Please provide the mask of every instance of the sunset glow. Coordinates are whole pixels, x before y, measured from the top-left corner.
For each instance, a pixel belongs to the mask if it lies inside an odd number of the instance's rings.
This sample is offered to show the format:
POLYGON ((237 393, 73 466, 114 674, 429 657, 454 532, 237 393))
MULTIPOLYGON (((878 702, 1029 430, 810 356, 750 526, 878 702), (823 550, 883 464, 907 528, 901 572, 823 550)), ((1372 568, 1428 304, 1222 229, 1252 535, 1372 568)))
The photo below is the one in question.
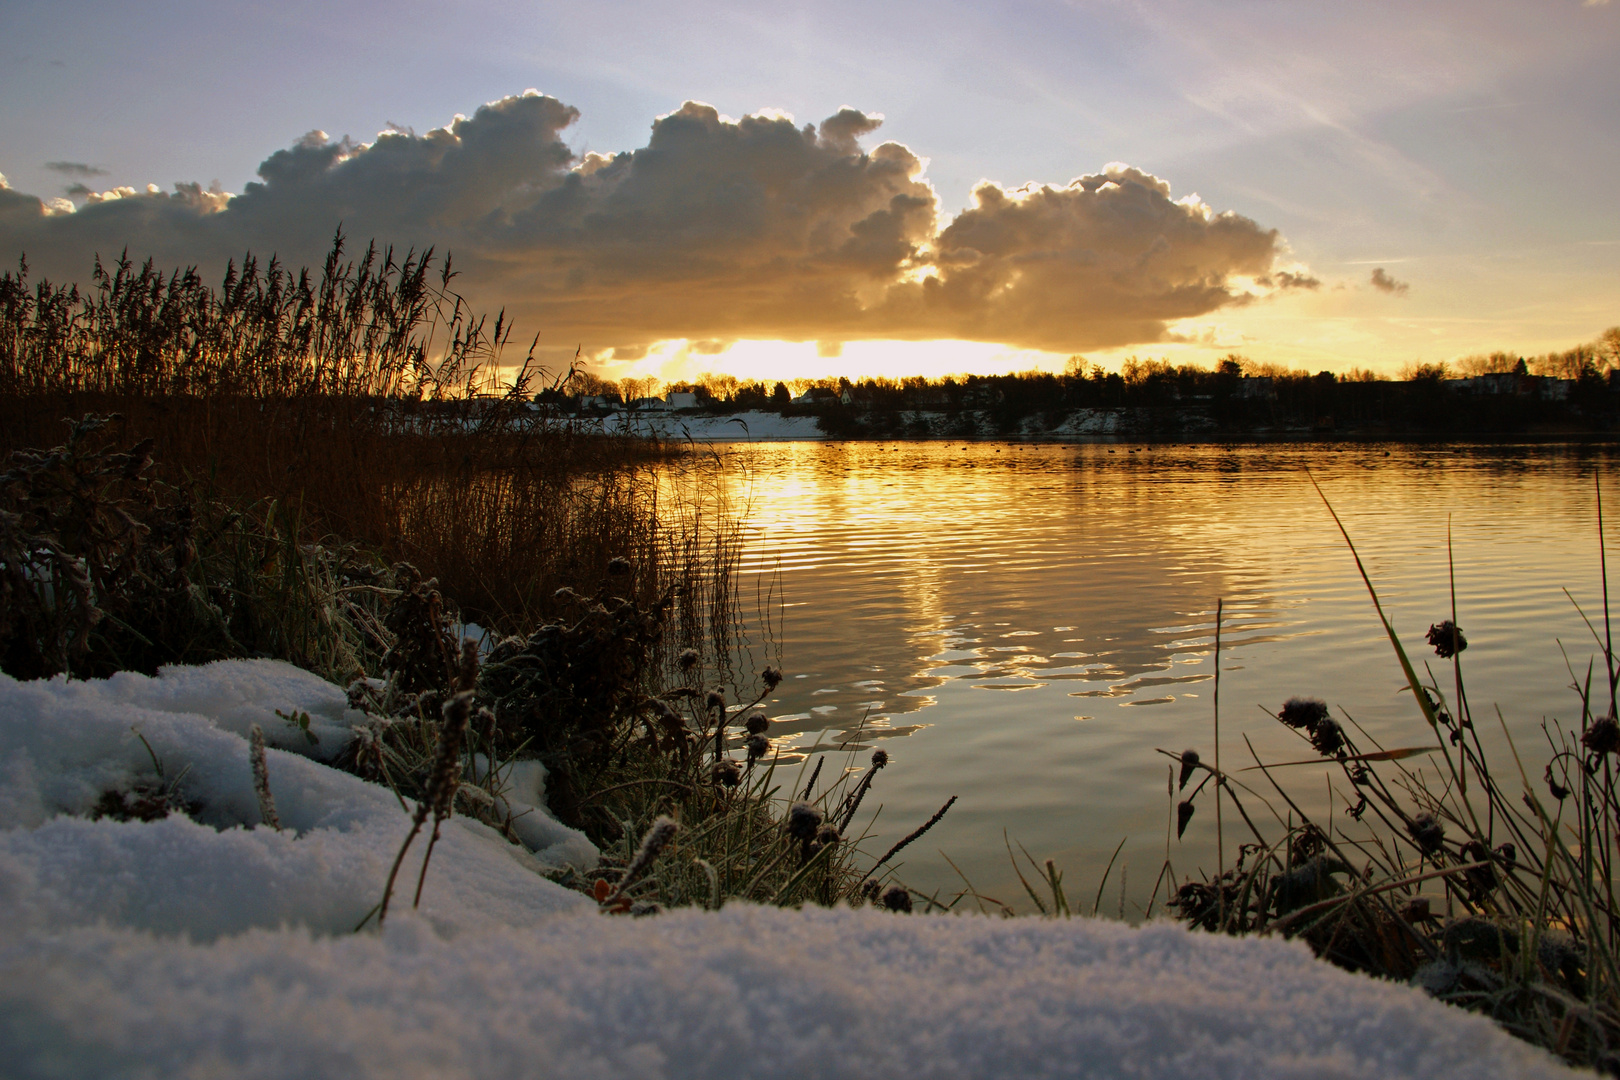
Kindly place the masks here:
POLYGON ((1008 9, 1003 19, 952 6, 917 20, 826 4, 792 31, 719 13, 677 29, 644 4, 516 12, 481 3, 461 13, 471 25, 503 27, 491 52, 461 53, 460 36, 423 35, 384 19, 358 53, 343 46, 338 13, 187 15, 182 4, 149 21, 107 4, 94 19, 56 20, 51 4, 13 4, 0 19, 10 52, 0 71, 0 256, 58 280, 85 281, 94 258, 121 252, 217 277, 247 250, 291 264, 318 262, 340 222, 357 250, 367 241, 454 253, 460 289, 477 310, 505 309, 551 371, 582 350, 601 374, 679 380, 714 371, 747 380, 1060 370, 1074 354, 1111 368, 1132 355, 1208 365, 1229 351, 1288 368, 1386 370, 1500 350, 1523 354, 1570 348, 1620 321, 1620 218, 1616 118, 1620 8, 1601 3, 1302 6, 1284 21, 1257 10, 1181 0, 1144 9, 1108 4, 1008 9), (224 107, 205 92, 227 72, 272 70, 285 93, 224 107), (871 58, 851 62, 842 27, 860 24, 871 58), (177 126, 166 115, 169 100, 203 101, 177 126))

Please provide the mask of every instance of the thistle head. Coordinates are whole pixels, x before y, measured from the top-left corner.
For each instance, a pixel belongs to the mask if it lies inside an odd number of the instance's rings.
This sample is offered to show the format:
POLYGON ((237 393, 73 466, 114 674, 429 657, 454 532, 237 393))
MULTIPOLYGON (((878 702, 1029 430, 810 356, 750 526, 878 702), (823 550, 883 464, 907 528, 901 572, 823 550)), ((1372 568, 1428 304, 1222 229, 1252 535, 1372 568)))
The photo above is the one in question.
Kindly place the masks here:
POLYGON ((874 750, 871 756, 871 764, 874 769, 880 769, 886 766, 889 761, 889 753, 885 750, 880 748, 874 750))
POLYGON ((783 676, 782 672, 777 668, 773 666, 767 666, 761 673, 761 679, 765 686, 767 691, 772 691, 782 682, 783 676))
POLYGON ((770 720, 762 713, 756 713, 748 718, 745 725, 745 729, 750 736, 762 736, 770 726, 770 720))
POLYGON ((736 763, 728 758, 723 758, 713 763, 711 770, 711 780, 715 785, 730 788, 734 788, 738 786, 741 780, 741 771, 736 763))
POLYGON ((1424 854, 1435 854, 1441 850, 1445 832, 1443 824, 1431 813, 1425 812, 1415 815, 1407 825, 1407 830, 1412 839, 1424 854))
POLYGON ((1324 716, 1315 723, 1309 731, 1309 738, 1312 746, 1317 752, 1325 757, 1335 755, 1343 750, 1345 743, 1342 729, 1336 721, 1329 717, 1324 716))
POLYGON ((891 884, 883 890, 880 896, 880 901, 883 907, 890 911, 908 913, 912 912, 912 903, 909 891, 903 885, 891 884))
POLYGON ((682 651, 678 657, 678 665, 684 671, 688 671, 697 666, 700 659, 700 655, 696 649, 688 648, 682 651))
POLYGON ((823 821, 823 813, 808 802, 800 801, 792 804, 787 812, 786 829, 789 836, 807 843, 814 839, 816 833, 823 821))
POLYGON ((1325 702, 1318 699, 1299 697, 1294 697, 1287 700, 1277 715, 1282 722, 1295 729, 1310 729, 1318 720, 1328 718, 1328 708, 1325 702))
POLYGON ((760 734, 753 734, 748 736, 744 743, 749 762, 757 761, 769 752, 769 740, 760 734))
POLYGON ((1620 723, 1610 714, 1593 720, 1580 739, 1587 750, 1596 755, 1615 754, 1620 753, 1620 723))
POLYGON ((1463 651, 1469 646, 1460 628, 1451 621, 1447 620, 1429 627, 1426 637, 1429 644, 1434 647, 1436 654, 1443 659, 1448 659, 1463 651))

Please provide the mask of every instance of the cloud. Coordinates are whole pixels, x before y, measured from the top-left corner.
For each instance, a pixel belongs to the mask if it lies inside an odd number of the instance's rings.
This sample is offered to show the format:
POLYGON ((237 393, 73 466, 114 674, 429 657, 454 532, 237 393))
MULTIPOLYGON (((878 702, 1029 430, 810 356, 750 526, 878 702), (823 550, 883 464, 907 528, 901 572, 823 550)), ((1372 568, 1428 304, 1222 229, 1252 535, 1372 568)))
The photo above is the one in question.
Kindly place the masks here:
POLYGON ((1370 283, 1373 287, 1386 294, 1403 295, 1409 291, 1409 283, 1399 281, 1391 276, 1381 267, 1373 268, 1370 277, 1370 283))
POLYGON ((45 168, 65 176, 83 179, 107 175, 109 171, 100 167, 78 162, 61 161, 45 162, 45 168))
POLYGON ((1297 289, 1312 291, 1320 289, 1322 283, 1319 279, 1303 271, 1284 271, 1262 275, 1256 282, 1265 287, 1283 291, 1297 289))
POLYGON ((78 213, 53 213, 34 197, 0 191, 0 259, 27 250, 31 264, 60 281, 83 278, 95 253, 153 257, 161 265, 198 265, 217 272, 248 249, 291 265, 319 263, 339 222, 354 241, 453 250, 460 288, 479 308, 503 306, 547 346, 629 356, 659 340, 724 341, 755 337, 818 341, 965 339, 1056 351, 1079 351, 1167 339, 1167 323, 1254 301, 1253 282, 1270 291, 1318 286, 1305 270, 1274 267, 1284 253, 1279 234, 1235 213, 1218 213, 1194 197, 1173 199, 1169 182, 1117 162, 1062 186, 978 184, 969 207, 948 220, 917 153, 895 142, 862 149, 882 118, 850 108, 803 128, 778 112, 730 120, 694 101, 654 121, 646 146, 628 153, 575 155, 562 138, 579 113, 558 100, 531 92, 494 102, 421 136, 394 127, 366 145, 314 131, 268 157, 240 196, 194 184, 92 192, 78 213))

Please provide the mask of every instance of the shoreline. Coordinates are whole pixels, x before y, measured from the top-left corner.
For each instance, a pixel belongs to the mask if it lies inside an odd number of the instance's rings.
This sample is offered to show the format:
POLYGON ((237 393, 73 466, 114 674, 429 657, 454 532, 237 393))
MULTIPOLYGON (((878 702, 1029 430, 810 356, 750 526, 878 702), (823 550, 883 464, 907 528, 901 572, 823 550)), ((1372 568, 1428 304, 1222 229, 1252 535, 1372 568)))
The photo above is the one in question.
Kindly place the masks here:
POLYGON ((1031 416, 1011 431, 996 431, 984 411, 955 414, 925 411, 899 413, 903 426, 897 430, 880 430, 860 421, 840 420, 837 430, 827 431, 816 414, 787 415, 757 410, 734 413, 614 413, 575 421, 599 425, 603 432, 705 443, 794 442, 858 442, 1086 444, 1349 444, 1612 444, 1620 442, 1620 432, 1590 429, 1505 432, 1422 432, 1361 429, 1329 430, 1286 428, 1222 431, 1212 424, 1154 430, 1152 410, 1076 410, 1050 428, 1031 416))

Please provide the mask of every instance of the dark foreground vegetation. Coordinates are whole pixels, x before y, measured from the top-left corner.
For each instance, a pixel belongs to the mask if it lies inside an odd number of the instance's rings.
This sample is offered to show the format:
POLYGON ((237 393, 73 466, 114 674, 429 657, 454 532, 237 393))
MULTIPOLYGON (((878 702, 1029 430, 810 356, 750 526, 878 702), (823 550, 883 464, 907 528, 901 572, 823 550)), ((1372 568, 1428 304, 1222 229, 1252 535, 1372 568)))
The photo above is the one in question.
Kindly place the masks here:
MULTIPOLYGON (((497 810, 509 763, 525 757, 545 764, 550 808, 605 852, 601 868, 565 878, 616 912, 740 897, 779 904, 867 899, 907 908, 911 899, 862 848, 856 813, 885 757, 803 778, 777 774, 766 719, 750 710, 781 678, 774 668, 738 671, 732 646, 736 525, 721 508, 671 505, 668 493, 710 466, 674 448, 557 423, 531 404, 540 372, 526 361, 504 385, 494 379, 511 327, 474 316, 453 290, 449 260, 370 249, 351 260, 340 236, 319 276, 246 260, 214 290, 191 272, 165 274, 126 262, 97 270, 90 293, 29 282, 25 270, 0 276, 0 449, 10 453, 0 481, 0 670, 16 678, 91 677, 248 655, 288 660, 349 688, 351 704, 369 716, 343 765, 416 801, 416 825, 461 811, 517 837, 497 810), (461 639, 462 619, 489 630, 485 651, 461 639)), ((183 793, 135 802, 160 814, 184 806, 183 793)))

